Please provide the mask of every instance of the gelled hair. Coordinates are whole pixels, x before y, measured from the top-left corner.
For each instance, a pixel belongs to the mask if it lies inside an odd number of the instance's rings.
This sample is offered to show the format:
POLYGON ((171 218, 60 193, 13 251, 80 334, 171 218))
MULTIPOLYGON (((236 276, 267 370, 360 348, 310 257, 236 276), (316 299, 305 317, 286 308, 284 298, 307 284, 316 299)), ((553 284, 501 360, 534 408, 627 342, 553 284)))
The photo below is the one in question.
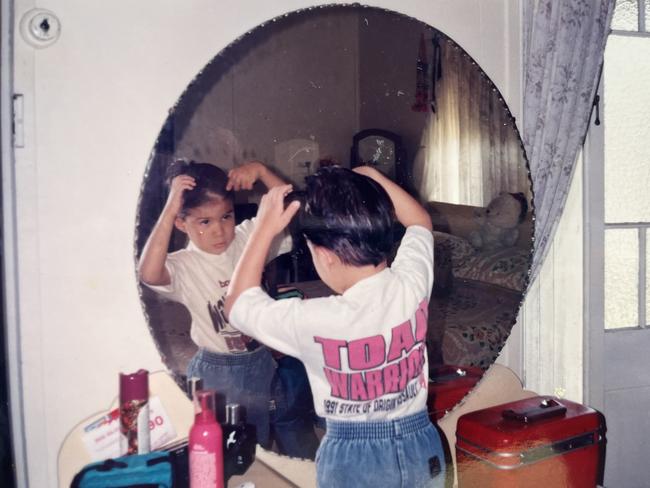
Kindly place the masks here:
POLYGON ((304 201, 298 216, 298 226, 305 237, 314 244, 330 250, 345 264, 357 266, 378 265, 387 259, 393 247, 393 222, 394 210, 392 202, 383 187, 370 178, 337 166, 320 168, 316 173, 306 178, 306 190, 303 197, 304 201))
POLYGON ((183 218, 186 217, 189 210, 196 208, 216 198, 232 201, 235 199, 232 191, 227 191, 228 176, 223 170, 216 166, 208 163, 198 162, 190 160, 179 159, 170 166, 167 173, 167 185, 169 186, 174 177, 181 175, 187 175, 194 178, 196 185, 193 189, 185 191, 183 195, 183 205, 179 217, 183 218))

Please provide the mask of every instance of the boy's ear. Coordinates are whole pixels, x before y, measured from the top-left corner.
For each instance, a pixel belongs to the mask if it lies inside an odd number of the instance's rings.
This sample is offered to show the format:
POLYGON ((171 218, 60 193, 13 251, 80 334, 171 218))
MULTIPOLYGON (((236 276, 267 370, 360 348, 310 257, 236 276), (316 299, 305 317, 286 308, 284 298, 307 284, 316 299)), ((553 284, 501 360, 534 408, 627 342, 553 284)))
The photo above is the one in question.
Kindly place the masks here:
POLYGON ((321 262, 325 263, 327 266, 331 266, 336 263, 340 261, 339 257, 335 253, 328 249, 320 246, 315 246, 315 251, 319 254, 321 262))
POLYGON ((312 254, 312 259, 316 260, 320 263, 329 267, 330 266, 340 260, 336 254, 327 248, 315 245, 308 240, 307 239, 307 244, 309 249, 312 254))
POLYGON ((176 217, 174 223, 174 224, 176 228, 184 233, 187 233, 186 228, 186 224, 185 220, 180 217, 176 217))

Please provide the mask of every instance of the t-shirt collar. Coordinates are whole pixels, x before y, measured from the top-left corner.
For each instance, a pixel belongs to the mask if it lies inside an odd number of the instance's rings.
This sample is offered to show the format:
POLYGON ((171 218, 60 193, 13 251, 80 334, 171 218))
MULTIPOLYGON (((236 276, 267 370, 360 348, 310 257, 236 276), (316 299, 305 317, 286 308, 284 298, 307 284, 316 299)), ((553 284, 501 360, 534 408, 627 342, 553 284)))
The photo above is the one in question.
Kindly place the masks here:
POLYGON ((191 241, 189 241, 186 247, 187 250, 198 254, 210 260, 215 262, 219 262, 225 260, 231 260, 234 247, 231 243, 228 247, 223 253, 219 254, 213 254, 202 250, 191 241))

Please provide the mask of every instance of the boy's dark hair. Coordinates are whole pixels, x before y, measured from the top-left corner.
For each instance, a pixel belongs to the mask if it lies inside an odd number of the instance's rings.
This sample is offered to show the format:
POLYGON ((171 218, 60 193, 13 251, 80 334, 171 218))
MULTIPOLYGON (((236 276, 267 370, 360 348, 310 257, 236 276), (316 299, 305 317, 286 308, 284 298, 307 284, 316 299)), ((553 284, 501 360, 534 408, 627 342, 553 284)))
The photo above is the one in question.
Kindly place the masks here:
POLYGON ((337 166, 320 168, 316 173, 306 178, 306 189, 298 220, 300 230, 308 240, 335 253, 343 263, 356 266, 377 265, 387 259, 393 247, 393 222, 394 208, 390 198, 382 186, 370 178, 337 166))
POLYGON ((214 197, 219 197, 223 199, 233 201, 234 196, 232 191, 226 191, 226 187, 228 182, 228 176, 223 170, 216 166, 208 163, 198 162, 191 160, 178 159, 168 169, 166 182, 169 187, 174 177, 181 175, 187 175, 194 178, 196 185, 192 190, 186 190, 183 195, 183 205, 179 217, 184 218, 188 211, 216 198, 214 197))

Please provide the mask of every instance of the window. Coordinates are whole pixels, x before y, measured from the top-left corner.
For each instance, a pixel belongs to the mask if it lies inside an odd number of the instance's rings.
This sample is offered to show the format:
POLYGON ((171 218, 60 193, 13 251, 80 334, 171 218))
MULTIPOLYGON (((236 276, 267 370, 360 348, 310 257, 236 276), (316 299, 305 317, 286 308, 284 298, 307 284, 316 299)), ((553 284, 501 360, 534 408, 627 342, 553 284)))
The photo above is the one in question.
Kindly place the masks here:
POLYGON ((648 32, 647 25, 650 29, 650 0, 617 0, 611 26, 612 30, 616 31, 637 32, 648 32))
POLYGON ((650 89, 650 0, 617 0, 612 23, 612 32, 607 42, 603 72, 604 164, 604 201, 605 231, 604 242, 605 274, 605 330, 635 327, 647 327, 650 309, 650 246, 648 235, 650 231, 650 89))

